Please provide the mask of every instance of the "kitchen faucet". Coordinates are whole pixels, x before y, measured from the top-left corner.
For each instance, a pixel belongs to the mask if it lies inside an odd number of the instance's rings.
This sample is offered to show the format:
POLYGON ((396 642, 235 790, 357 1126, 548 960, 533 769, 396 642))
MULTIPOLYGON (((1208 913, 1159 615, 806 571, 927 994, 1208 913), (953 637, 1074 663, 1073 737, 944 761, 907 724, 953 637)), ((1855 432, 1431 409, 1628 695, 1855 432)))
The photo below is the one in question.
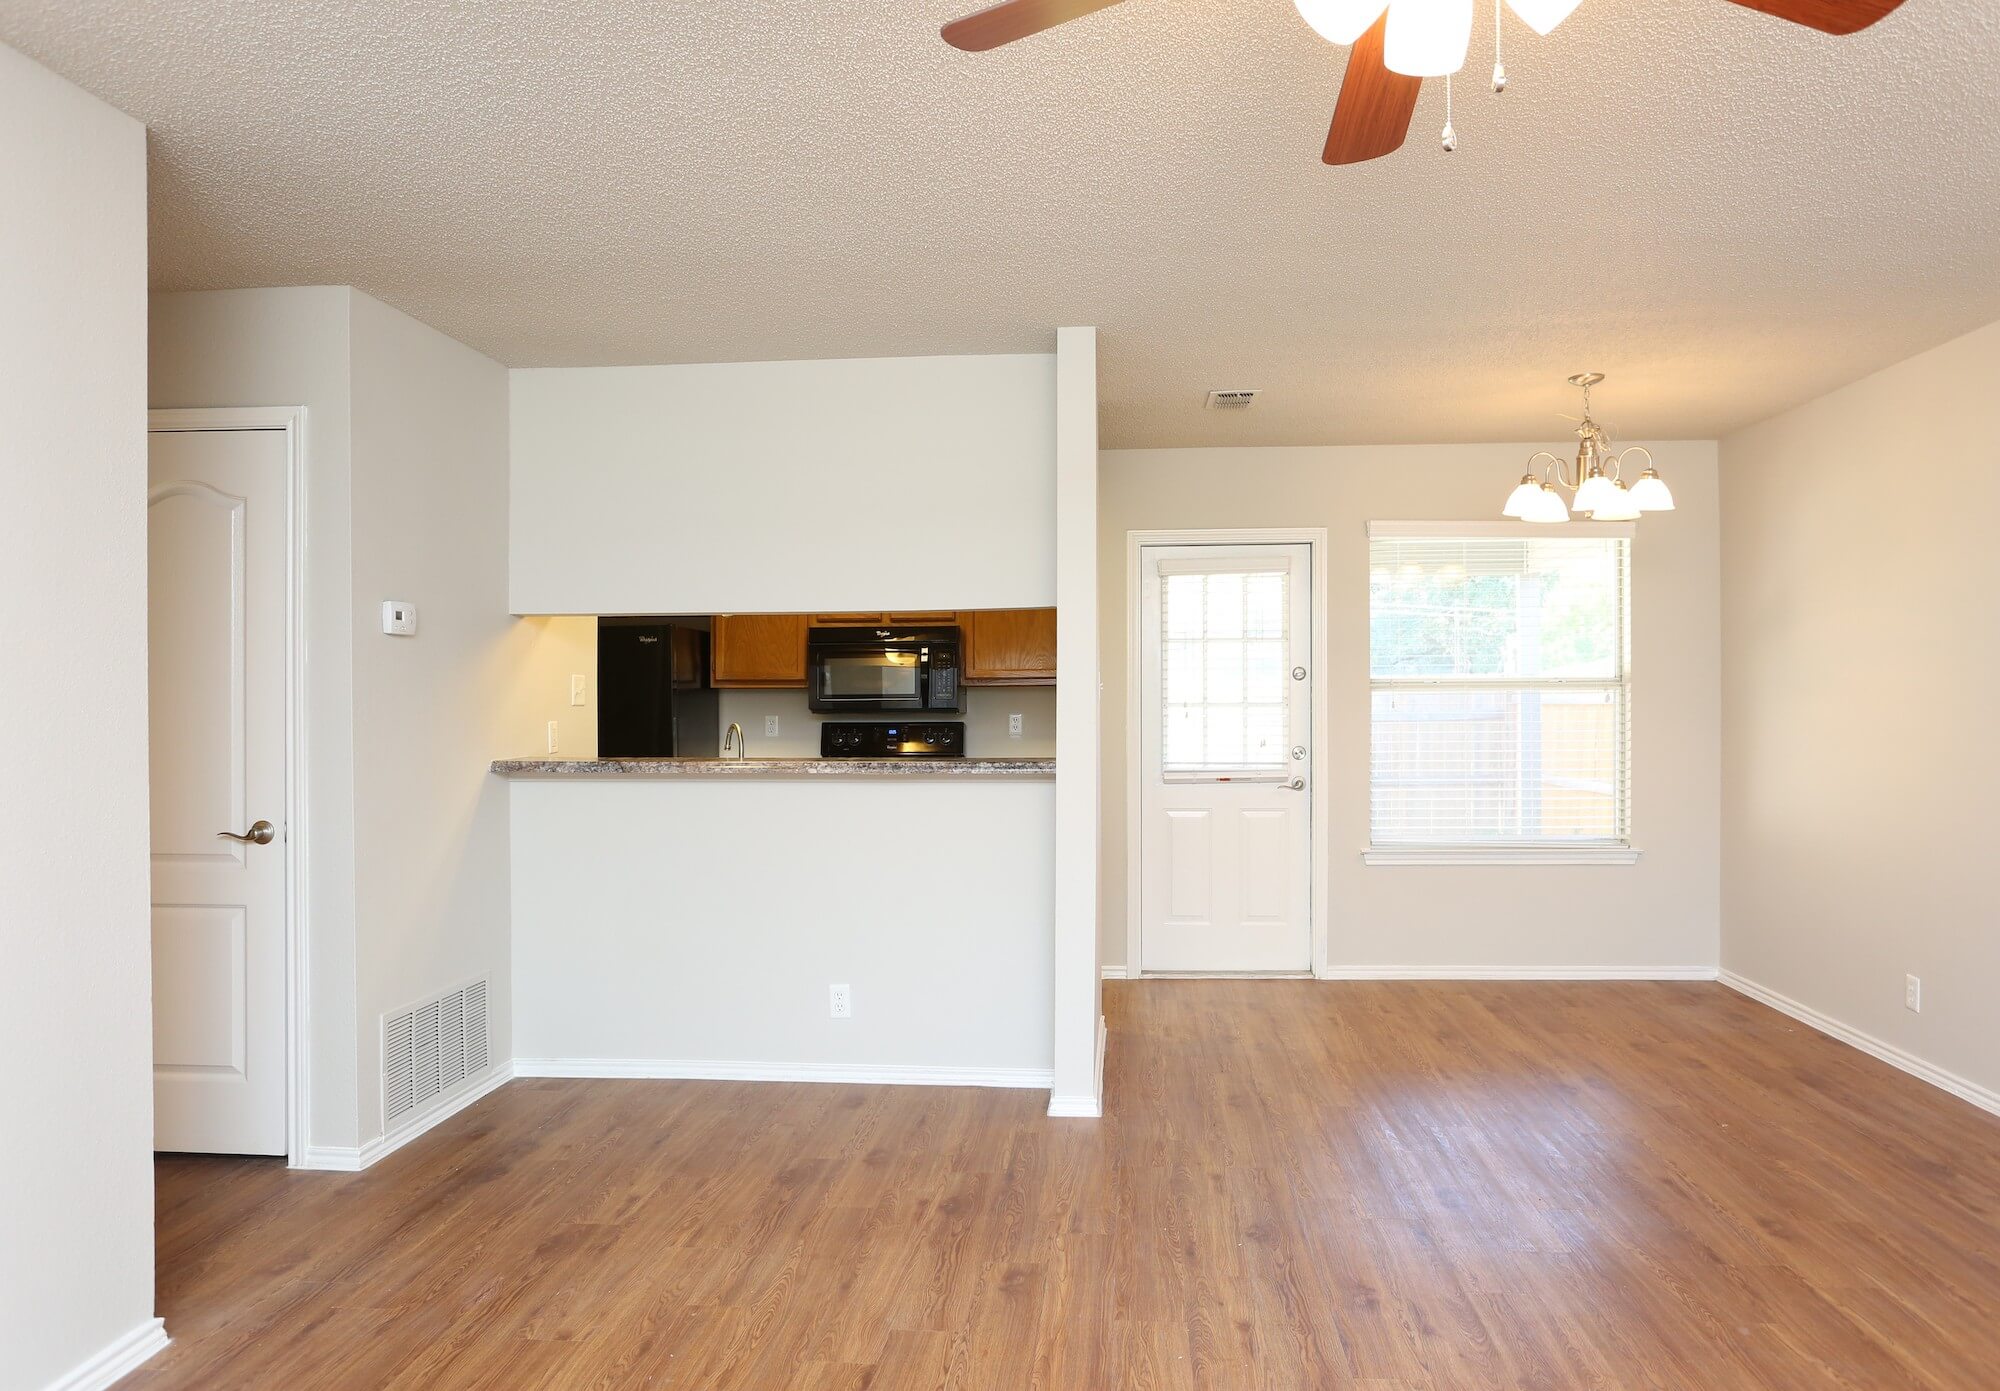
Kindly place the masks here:
POLYGON ((745 757, 744 736, 743 731, 739 723, 732 721, 725 732, 720 752, 721 758, 741 760, 745 757))

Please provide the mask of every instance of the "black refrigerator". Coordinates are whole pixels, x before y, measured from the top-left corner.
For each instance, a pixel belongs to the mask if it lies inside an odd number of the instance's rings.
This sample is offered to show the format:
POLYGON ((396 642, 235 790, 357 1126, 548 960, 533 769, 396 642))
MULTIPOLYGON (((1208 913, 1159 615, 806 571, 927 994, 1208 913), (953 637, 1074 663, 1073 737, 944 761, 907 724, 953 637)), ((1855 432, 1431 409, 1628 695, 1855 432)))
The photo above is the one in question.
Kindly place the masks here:
POLYGON ((600 618, 598 622, 598 756, 604 758, 715 757, 719 751, 719 696, 709 685, 709 632, 690 625, 652 618, 600 618))

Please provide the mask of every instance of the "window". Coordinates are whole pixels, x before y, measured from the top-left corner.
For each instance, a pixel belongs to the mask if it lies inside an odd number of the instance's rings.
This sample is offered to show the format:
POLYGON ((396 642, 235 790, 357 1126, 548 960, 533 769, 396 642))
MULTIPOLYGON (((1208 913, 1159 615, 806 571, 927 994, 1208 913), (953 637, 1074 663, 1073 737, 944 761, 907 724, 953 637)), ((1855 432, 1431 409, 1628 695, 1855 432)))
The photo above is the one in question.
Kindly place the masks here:
POLYGON ((1288 723, 1287 570, 1250 570, 1239 557, 1224 568, 1206 561, 1160 561, 1162 641, 1162 767, 1165 774, 1274 773, 1285 769, 1288 723))
POLYGON ((1376 849, 1617 850, 1628 846, 1629 528, 1543 537, 1475 525, 1375 525, 1370 532, 1371 842, 1376 849))

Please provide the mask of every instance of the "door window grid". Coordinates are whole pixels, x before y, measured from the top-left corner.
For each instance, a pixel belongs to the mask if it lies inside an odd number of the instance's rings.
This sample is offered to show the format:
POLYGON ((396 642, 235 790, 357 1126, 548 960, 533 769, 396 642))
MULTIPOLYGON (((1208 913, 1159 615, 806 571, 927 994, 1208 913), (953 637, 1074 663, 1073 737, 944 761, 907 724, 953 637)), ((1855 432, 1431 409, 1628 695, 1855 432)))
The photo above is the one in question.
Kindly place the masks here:
POLYGON ((1183 570, 1163 561, 1160 572, 1162 739, 1162 771, 1169 776, 1269 772, 1284 768, 1288 733, 1287 570, 1183 570))

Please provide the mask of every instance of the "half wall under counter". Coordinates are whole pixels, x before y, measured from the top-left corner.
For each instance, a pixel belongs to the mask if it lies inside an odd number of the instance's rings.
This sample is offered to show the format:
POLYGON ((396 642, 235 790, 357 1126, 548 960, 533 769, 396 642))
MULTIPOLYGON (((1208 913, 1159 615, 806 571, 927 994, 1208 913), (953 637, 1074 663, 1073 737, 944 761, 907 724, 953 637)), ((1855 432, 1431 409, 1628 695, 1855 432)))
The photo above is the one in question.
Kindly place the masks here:
POLYGON ((525 758, 493 761, 491 771, 508 778, 561 778, 600 777, 706 779, 856 777, 932 778, 1052 778, 1056 769, 1053 758, 946 758, 828 759, 823 758, 549 759, 525 758))
POLYGON ((554 758, 501 759, 491 766, 509 785, 516 1071, 525 1076, 667 1077, 1049 1087, 1053 1056, 1054 760, 1043 759, 582 760, 554 758), (852 1017, 830 1017, 831 985, 848 986, 852 1017))

